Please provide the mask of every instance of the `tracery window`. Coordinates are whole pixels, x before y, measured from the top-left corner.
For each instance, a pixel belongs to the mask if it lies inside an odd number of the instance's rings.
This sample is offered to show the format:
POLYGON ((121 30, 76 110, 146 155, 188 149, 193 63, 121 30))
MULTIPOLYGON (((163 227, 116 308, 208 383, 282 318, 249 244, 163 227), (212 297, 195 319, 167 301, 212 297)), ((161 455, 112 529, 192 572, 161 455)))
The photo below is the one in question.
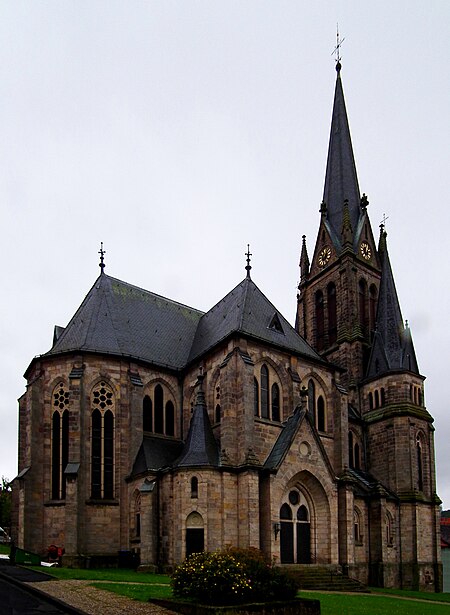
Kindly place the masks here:
POLYGON ((114 412, 115 408, 114 395, 111 388, 105 381, 101 381, 94 389, 92 394, 91 435, 91 498, 96 499, 114 499, 114 494, 114 412))
POLYGON ((254 377, 254 415, 262 418, 280 422, 282 413, 281 402, 281 394, 279 382, 276 382, 277 378, 273 370, 269 370, 267 365, 263 364, 257 373, 254 377))
POLYGON ((65 499, 66 493, 66 485, 64 472, 68 462, 69 440, 69 392, 62 382, 55 387, 52 397, 53 406, 51 434, 51 496, 53 500, 60 500, 65 499))

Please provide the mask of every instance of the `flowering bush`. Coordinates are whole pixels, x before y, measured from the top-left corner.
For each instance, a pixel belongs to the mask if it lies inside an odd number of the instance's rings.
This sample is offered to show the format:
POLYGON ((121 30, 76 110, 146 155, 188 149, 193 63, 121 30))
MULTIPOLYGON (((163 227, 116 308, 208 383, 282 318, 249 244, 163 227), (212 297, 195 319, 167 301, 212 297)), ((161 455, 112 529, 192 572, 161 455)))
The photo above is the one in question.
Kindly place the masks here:
POLYGON ((206 604, 236 604, 254 601, 265 601, 295 598, 297 590, 296 582, 270 563, 261 552, 256 549, 241 549, 232 548, 210 553, 204 552, 192 554, 187 560, 177 567, 172 576, 172 587, 175 596, 193 599, 206 604))

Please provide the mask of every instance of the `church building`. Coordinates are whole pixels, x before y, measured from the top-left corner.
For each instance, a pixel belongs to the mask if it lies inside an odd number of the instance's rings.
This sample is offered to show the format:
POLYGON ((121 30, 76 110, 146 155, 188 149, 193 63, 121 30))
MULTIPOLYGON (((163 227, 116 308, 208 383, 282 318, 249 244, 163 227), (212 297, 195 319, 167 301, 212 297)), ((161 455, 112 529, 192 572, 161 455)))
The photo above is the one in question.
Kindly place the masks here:
POLYGON ((310 258, 303 236, 294 328, 252 280, 249 252, 245 278, 206 313, 107 275, 101 250, 100 274, 66 327, 55 327, 51 350, 33 359, 26 371, 27 389, 19 401, 19 473, 14 482, 17 545, 43 555, 51 543, 65 548, 64 565, 90 565, 115 562, 121 553, 134 553, 143 567, 168 571, 192 552, 234 546, 259 548, 281 565, 328 566, 371 585, 438 591, 441 587, 439 504, 435 484, 433 420, 425 405, 424 376, 420 374, 409 326, 403 321, 389 257, 386 229, 381 224, 379 236, 374 237, 366 194, 360 194, 338 62, 324 191, 318 219, 318 235, 310 258))

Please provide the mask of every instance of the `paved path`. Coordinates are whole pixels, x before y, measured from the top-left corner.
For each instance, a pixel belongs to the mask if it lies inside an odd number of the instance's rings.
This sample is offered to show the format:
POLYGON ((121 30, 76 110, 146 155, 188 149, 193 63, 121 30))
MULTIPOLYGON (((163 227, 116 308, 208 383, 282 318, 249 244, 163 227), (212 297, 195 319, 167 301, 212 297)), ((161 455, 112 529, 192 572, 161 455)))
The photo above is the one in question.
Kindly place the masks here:
POLYGON ((59 608, 46 601, 45 598, 38 597, 17 586, 12 584, 4 579, 0 579, 0 611, 2 615, 67 615, 67 611, 59 608))
POLYGON ((34 586, 48 594, 83 611, 88 615, 175 615, 174 612, 149 603, 140 602, 103 590, 88 586, 94 581, 78 580, 53 580, 45 583, 30 583, 26 585, 34 586))

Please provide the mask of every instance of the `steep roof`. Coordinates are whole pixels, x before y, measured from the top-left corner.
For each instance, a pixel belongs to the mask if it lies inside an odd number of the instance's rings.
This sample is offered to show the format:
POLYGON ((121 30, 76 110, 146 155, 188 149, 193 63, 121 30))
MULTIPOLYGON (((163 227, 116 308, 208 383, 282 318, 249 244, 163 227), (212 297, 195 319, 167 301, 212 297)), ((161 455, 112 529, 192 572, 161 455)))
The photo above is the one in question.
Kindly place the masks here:
POLYGON ((189 360, 195 359, 232 334, 239 333, 282 348, 295 353, 318 360, 323 360, 295 330, 259 289, 249 275, 210 310, 201 317, 195 336, 190 355, 189 360))
POLYGON ((360 214, 360 194, 354 157, 340 73, 341 65, 337 63, 337 74, 329 144, 323 199, 326 206, 327 215, 326 224, 329 228, 331 237, 336 248, 340 249, 340 241, 344 200, 348 200, 351 226, 354 232, 357 227, 360 214))
POLYGON ((417 361, 409 327, 404 325, 387 248, 386 233, 382 227, 378 251, 382 268, 376 320, 376 328, 366 376, 373 377, 391 371, 406 370, 419 374, 417 361))
POLYGON ((174 369, 182 368, 186 364, 199 320, 202 312, 119 280, 102 273, 98 278, 69 323, 60 335, 47 355, 57 354, 71 351, 84 351, 101 352, 133 357, 174 369))
POLYGON ((207 410, 204 392, 202 386, 203 376, 199 376, 199 387, 187 437, 185 444, 179 458, 174 462, 174 467, 211 466, 219 466, 219 450, 218 445, 214 437, 207 410))
POLYGON ((174 460, 178 457, 183 446, 182 442, 154 436, 144 436, 143 440, 136 457, 131 474, 133 476, 151 471, 155 472, 166 467, 172 466, 174 460))

